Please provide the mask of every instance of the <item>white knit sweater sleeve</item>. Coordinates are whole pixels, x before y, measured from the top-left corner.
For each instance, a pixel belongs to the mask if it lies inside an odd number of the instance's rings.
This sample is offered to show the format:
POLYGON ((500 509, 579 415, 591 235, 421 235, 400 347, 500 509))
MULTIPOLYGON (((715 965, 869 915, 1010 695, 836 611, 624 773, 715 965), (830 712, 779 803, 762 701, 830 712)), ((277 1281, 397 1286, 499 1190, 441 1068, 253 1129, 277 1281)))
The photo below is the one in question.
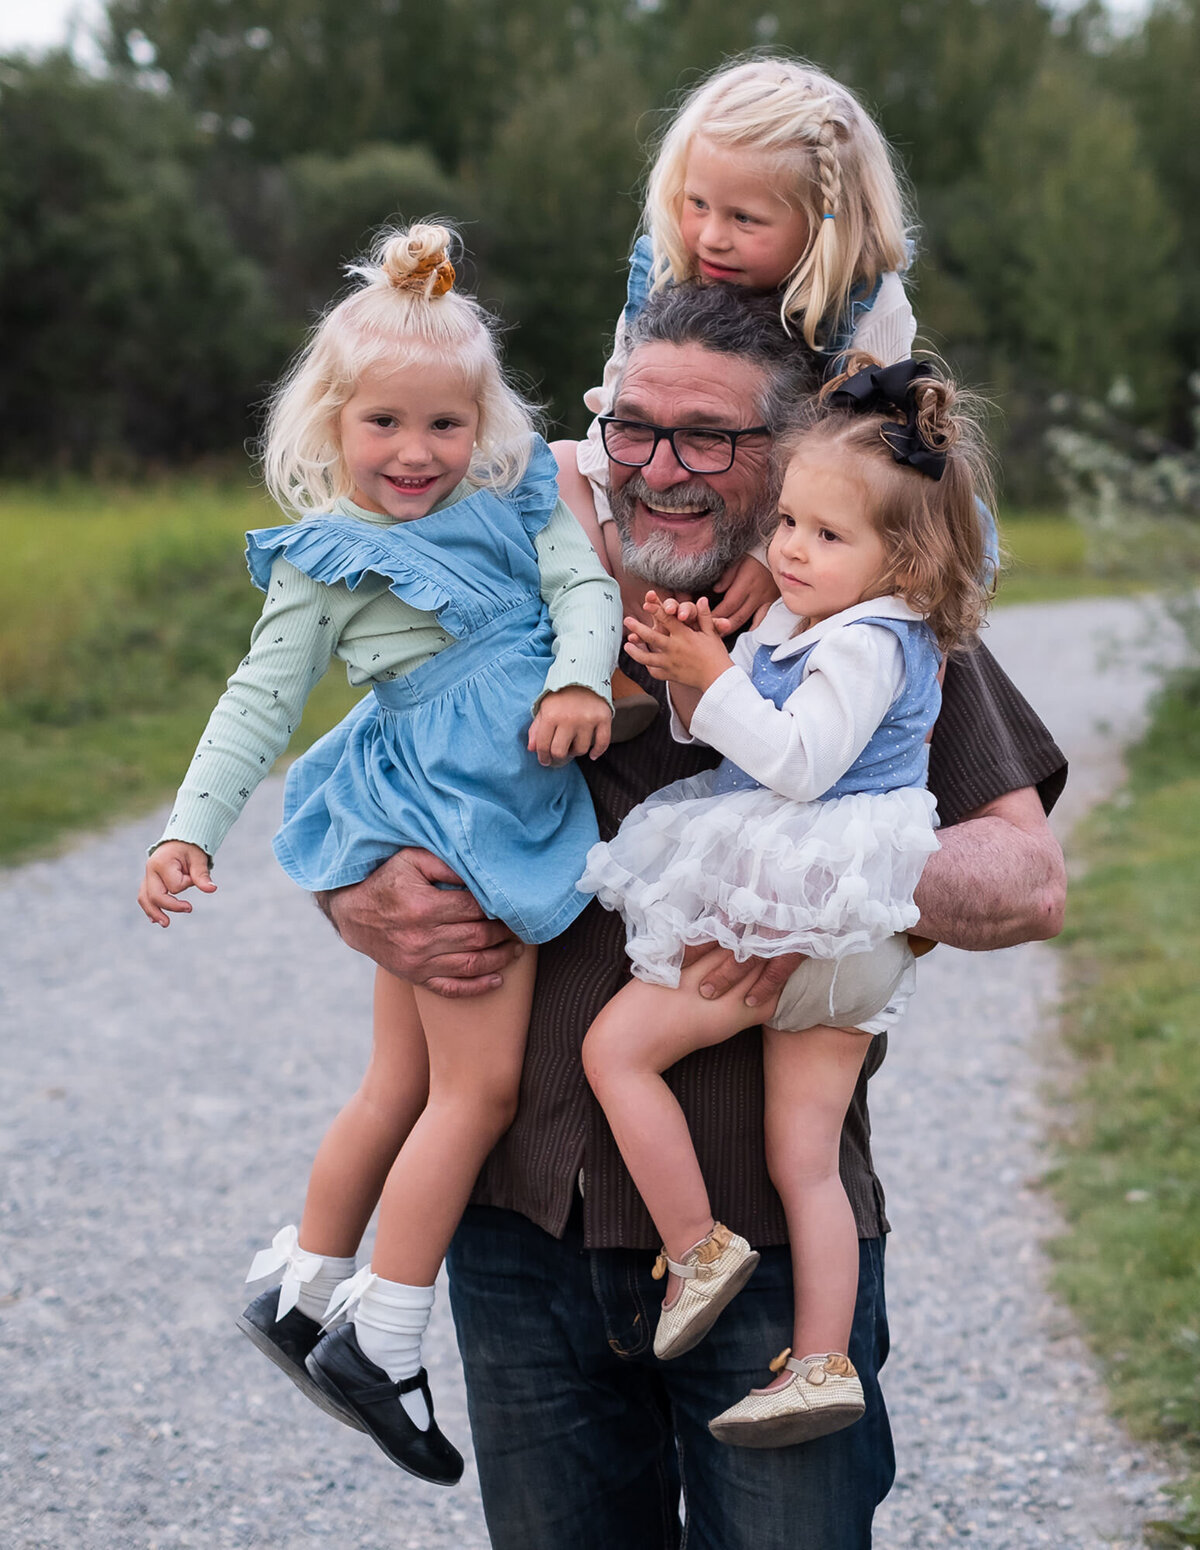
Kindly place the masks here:
POLYGON ((851 623, 833 631, 813 647, 802 681, 779 709, 758 693, 744 668, 733 665, 704 693, 691 720, 692 735, 722 752, 762 785, 795 801, 813 801, 831 787, 862 753, 902 687, 905 675, 903 649, 894 632, 868 623, 851 623))
POLYGON ((885 366, 910 357, 916 332, 916 320, 899 274, 893 271, 883 275, 873 306, 860 318, 851 338, 850 349, 865 351, 885 366))

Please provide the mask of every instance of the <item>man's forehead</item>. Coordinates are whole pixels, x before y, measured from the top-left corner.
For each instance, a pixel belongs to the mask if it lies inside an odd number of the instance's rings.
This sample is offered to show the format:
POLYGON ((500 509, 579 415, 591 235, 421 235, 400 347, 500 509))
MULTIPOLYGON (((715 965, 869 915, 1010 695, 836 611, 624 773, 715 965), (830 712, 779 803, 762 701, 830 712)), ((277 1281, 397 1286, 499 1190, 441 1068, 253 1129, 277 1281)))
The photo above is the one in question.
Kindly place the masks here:
POLYGON ((735 428, 757 419, 766 383, 764 370, 749 359, 711 350, 695 342, 681 345, 651 340, 634 348, 628 359, 614 407, 619 414, 663 424, 702 424, 735 428))

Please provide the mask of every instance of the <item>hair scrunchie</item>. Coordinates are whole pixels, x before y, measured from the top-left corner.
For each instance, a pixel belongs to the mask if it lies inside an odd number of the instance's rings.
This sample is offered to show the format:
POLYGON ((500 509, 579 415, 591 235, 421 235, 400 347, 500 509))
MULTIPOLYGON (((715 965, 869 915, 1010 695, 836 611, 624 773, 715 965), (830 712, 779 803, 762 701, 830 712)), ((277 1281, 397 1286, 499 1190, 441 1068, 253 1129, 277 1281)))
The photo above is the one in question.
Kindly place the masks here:
POLYGON ((450 260, 444 251, 440 254, 430 255, 424 258, 406 275, 391 282, 396 289, 404 291, 426 291, 430 298, 440 297, 452 288, 456 277, 456 272, 450 260), (430 275, 434 276, 432 285, 427 287, 430 275))
POLYGON ((930 443, 919 429, 915 385, 923 379, 940 380, 937 371, 928 363, 907 359, 886 367, 869 368, 856 373, 830 394, 827 401, 830 405, 860 413, 886 414, 895 410, 906 416, 904 425, 891 422, 884 425, 880 433, 898 462, 908 464, 936 482, 942 478, 947 461, 945 450, 930 443))

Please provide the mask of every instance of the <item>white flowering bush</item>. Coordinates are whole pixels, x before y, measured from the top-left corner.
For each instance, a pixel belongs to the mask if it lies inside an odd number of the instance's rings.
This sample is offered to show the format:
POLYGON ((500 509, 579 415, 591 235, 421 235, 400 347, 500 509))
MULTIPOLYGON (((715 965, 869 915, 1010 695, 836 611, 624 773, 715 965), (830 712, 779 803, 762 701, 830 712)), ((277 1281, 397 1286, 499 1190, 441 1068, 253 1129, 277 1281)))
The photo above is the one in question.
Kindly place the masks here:
POLYGON ((1050 405, 1059 422, 1046 433, 1052 464, 1067 501, 1069 514, 1086 532, 1088 566, 1098 574, 1122 578, 1152 589, 1182 634, 1189 668, 1200 666, 1200 374, 1196 372, 1188 382, 1193 395, 1190 447, 1177 446, 1149 431, 1131 426, 1121 413, 1131 407, 1129 388, 1118 381, 1105 404, 1058 395, 1050 405))

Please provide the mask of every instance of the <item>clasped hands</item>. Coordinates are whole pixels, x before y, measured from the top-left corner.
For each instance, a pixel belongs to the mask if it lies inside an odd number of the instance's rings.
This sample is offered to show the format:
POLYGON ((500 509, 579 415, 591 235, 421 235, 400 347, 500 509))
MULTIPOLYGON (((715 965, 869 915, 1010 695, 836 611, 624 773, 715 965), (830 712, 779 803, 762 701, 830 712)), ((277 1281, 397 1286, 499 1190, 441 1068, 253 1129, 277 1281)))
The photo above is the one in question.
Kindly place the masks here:
POLYGON ((721 638, 707 599, 703 597, 694 602, 659 597, 655 591, 647 591, 643 605, 646 622, 629 616, 624 621, 628 634, 626 650, 633 659, 644 665, 654 678, 671 682, 702 693, 731 667, 731 657, 721 638))

